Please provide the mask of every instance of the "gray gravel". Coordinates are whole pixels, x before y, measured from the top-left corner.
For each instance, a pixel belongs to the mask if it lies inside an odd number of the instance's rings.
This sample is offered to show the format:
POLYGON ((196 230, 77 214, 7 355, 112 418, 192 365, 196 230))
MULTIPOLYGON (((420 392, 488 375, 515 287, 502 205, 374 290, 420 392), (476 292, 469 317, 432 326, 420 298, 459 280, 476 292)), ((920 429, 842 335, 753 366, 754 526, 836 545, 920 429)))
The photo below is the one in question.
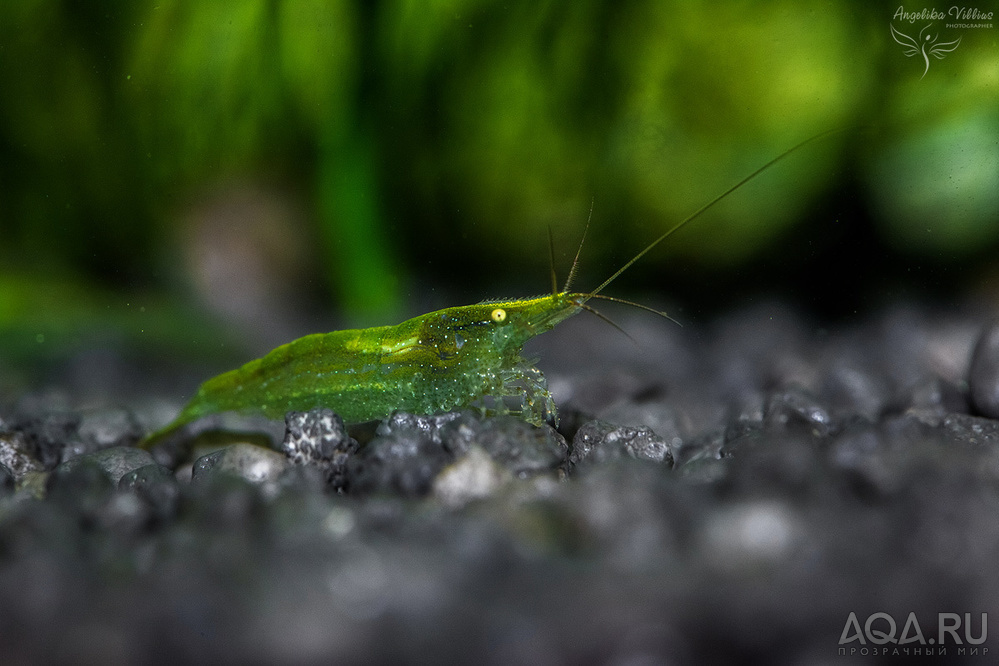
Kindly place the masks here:
POLYGON ((558 430, 468 411, 431 417, 399 414, 372 428, 346 428, 329 410, 290 414, 272 449, 246 440, 224 448, 193 447, 186 461, 133 449, 142 415, 126 409, 78 412, 27 399, 0 412, 0 637, 6 663, 412 663, 646 664, 712 662, 824 664, 919 648, 922 660, 992 662, 994 631, 980 644, 982 612, 999 619, 999 423, 994 400, 999 380, 995 329, 986 316, 947 314, 901 305, 854 325, 821 330, 780 304, 760 304, 703 326, 678 327, 641 317, 620 320, 639 347, 597 320, 578 317, 535 342, 562 416, 558 430), (877 611, 897 624, 896 642, 873 644, 863 625, 877 611), (938 631, 939 613, 959 613, 961 645, 938 631), (925 641, 898 643, 911 612, 925 641), (863 638, 840 645, 854 613, 863 638))

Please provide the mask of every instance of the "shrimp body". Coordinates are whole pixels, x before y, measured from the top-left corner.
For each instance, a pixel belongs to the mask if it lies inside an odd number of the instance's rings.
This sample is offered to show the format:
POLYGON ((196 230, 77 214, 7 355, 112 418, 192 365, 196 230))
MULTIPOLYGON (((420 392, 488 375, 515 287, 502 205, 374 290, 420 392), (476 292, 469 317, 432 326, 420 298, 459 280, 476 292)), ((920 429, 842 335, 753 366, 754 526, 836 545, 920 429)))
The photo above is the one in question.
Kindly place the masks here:
POLYGON ((265 356, 204 382, 192 399, 171 424, 147 438, 146 443, 154 443, 174 431, 205 416, 227 412, 257 415, 278 421, 289 411, 305 411, 317 407, 329 407, 349 423, 383 419, 396 410, 425 414, 441 413, 470 405, 486 397, 521 397, 524 419, 536 424, 558 416, 542 373, 521 355, 523 344, 581 310, 586 294, 564 292, 536 298, 489 302, 440 310, 404 321, 397 325, 308 335, 274 349, 265 356))

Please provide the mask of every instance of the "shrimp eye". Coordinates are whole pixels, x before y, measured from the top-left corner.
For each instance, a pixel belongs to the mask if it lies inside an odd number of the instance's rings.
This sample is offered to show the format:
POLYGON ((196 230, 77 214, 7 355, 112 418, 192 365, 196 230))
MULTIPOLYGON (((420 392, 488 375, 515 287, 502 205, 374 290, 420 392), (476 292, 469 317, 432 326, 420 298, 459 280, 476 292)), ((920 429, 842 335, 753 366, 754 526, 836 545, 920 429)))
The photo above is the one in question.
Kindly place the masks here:
POLYGON ((505 310, 501 308, 497 308, 492 311, 491 316, 492 320, 498 323, 506 320, 507 314, 505 310))

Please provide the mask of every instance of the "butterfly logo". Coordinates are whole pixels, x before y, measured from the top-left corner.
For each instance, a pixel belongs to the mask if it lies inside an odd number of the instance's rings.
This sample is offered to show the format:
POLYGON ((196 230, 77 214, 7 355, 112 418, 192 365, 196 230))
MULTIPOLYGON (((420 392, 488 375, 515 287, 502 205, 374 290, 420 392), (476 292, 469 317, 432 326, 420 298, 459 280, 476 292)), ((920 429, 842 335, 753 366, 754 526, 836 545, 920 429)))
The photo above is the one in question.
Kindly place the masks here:
POLYGON ((924 73, 920 78, 924 78, 928 71, 930 62, 929 57, 931 55, 938 59, 944 58, 946 54, 954 51, 960 43, 961 37, 949 42, 937 42, 938 34, 924 34, 934 24, 928 24, 920 31, 917 40, 897 30, 890 24, 891 33, 894 40, 905 48, 904 55, 908 57, 921 54, 925 63, 924 73))

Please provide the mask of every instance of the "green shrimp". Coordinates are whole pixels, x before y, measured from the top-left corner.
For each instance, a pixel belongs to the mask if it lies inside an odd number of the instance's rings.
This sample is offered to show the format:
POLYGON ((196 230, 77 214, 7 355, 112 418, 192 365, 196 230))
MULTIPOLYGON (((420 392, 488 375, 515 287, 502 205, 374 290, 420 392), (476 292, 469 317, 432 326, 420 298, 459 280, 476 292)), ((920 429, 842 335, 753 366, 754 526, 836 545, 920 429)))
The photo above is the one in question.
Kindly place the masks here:
POLYGON ((655 239, 596 288, 588 292, 570 292, 583 244, 581 240, 564 288, 558 289, 552 261, 552 294, 533 298, 496 301, 442 309, 390 326, 312 334, 276 348, 263 357, 204 382, 173 422, 148 437, 142 444, 148 448, 193 422, 211 415, 232 412, 280 420, 289 412, 328 406, 349 424, 384 419, 396 410, 422 414, 436 414, 478 404, 490 398, 502 409, 504 397, 518 398, 522 408, 518 413, 528 422, 539 425, 550 419, 557 424, 557 410, 542 372, 521 354, 524 343, 583 310, 595 311, 587 302, 596 298, 627 303, 667 316, 651 308, 603 295, 602 291, 649 251, 731 193, 791 153, 829 132, 825 132, 801 143, 779 155, 655 239))

